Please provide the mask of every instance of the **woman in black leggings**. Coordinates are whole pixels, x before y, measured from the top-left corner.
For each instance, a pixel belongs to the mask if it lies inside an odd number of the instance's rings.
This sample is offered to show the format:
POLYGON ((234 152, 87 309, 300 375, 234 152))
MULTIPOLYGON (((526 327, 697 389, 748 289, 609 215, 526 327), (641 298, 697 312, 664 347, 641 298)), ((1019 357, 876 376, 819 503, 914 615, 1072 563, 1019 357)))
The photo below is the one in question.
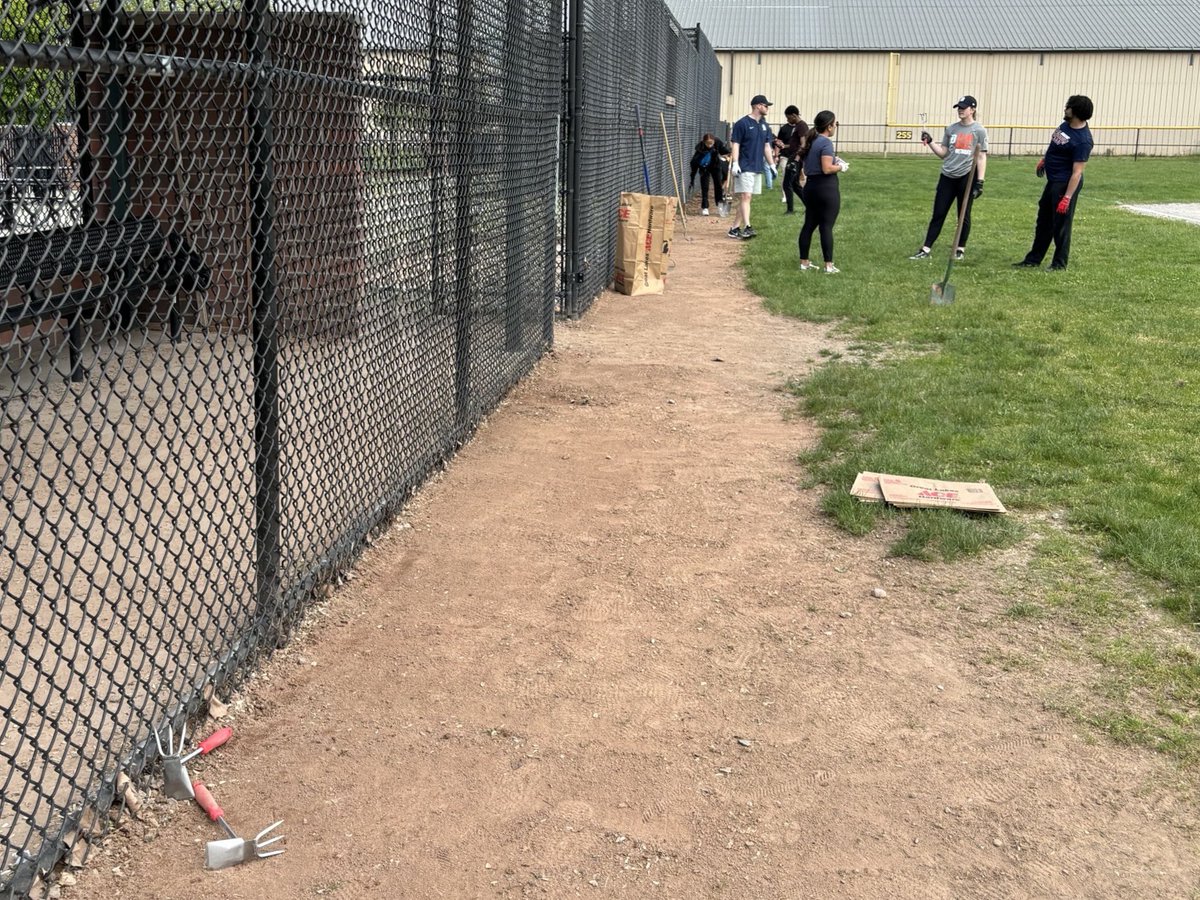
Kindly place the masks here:
POLYGON ((809 259, 812 234, 819 229, 825 274, 830 275, 840 272, 833 263, 833 228, 840 210, 840 194, 838 173, 848 171, 848 164, 837 156, 831 139, 837 128, 836 114, 825 109, 817 114, 811 127, 801 146, 803 170, 808 178, 804 188, 805 220, 798 239, 801 271, 806 271, 818 268, 809 259))

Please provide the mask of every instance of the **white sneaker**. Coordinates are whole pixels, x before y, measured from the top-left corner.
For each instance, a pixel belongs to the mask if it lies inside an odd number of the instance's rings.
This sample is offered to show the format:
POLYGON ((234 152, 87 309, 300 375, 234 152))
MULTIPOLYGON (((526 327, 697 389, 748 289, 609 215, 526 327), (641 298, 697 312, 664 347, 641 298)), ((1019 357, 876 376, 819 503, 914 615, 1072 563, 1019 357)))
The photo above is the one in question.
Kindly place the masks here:
POLYGON ((804 264, 806 263, 801 263, 799 267, 801 271, 816 270, 820 268, 817 264, 810 263, 804 264))
POLYGON ((831 275, 840 273, 841 270, 835 266, 829 265, 824 270, 825 275, 831 275))
POLYGON ((709 209, 704 207, 701 211, 701 215, 704 216, 709 216, 710 214, 709 209))

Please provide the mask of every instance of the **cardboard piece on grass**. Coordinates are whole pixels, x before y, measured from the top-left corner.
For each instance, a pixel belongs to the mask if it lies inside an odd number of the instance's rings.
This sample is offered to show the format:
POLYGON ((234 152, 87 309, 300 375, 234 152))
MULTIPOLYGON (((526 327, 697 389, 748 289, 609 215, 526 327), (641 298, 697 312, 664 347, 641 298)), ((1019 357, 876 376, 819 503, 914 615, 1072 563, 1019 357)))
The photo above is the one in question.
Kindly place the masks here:
POLYGON ((850 491, 851 495, 857 497, 861 502, 880 503, 885 501, 880 484, 880 475, 872 472, 860 472, 856 477, 855 481, 850 491))
POLYGON ((978 512, 1007 513, 1006 509, 994 493, 991 487, 983 482, 950 482, 884 474, 879 475, 880 488, 887 502, 899 507, 949 508, 978 512))
POLYGON ((628 295, 659 294, 664 293, 669 262, 670 243, 673 238, 676 210, 676 198, 672 197, 631 193, 620 193, 613 285, 615 291, 628 295))

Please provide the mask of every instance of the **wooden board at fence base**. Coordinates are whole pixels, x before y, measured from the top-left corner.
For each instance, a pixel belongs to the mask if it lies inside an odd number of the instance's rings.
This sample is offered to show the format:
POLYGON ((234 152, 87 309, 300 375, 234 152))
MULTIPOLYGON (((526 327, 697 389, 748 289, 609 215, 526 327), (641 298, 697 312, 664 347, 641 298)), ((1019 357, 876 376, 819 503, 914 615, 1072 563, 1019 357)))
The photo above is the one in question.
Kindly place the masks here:
POLYGON ((879 483, 884 499, 889 503, 899 507, 951 508, 960 510, 980 512, 1003 513, 1007 511, 988 484, 981 482, 951 482, 885 474, 879 476, 879 483))

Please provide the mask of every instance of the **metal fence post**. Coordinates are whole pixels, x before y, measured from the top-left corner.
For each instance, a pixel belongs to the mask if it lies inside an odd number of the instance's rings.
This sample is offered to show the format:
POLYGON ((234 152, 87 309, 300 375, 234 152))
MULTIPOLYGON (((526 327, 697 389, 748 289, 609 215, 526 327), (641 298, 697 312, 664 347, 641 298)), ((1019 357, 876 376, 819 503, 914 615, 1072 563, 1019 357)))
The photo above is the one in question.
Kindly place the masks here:
POLYGON ((473 0, 458 0, 455 42, 456 95, 460 100, 455 109, 456 119, 451 153, 458 161, 457 172, 451 167, 454 179, 456 228, 454 237, 455 287, 453 308, 455 316, 455 393, 456 425, 460 433, 470 421, 472 357, 471 351, 473 306, 472 289, 471 193, 473 162, 474 136, 468 132, 477 125, 472 114, 478 93, 471 83, 473 34, 473 0))
POLYGON ((282 639, 280 571, 279 366, 279 320, 276 290, 275 251, 275 203, 273 153, 273 91, 271 83, 270 26, 269 0, 248 0, 246 9, 248 20, 246 38, 250 61, 250 133, 249 137, 253 376, 256 573, 256 613, 267 632, 268 644, 282 639))
POLYGON ((581 239, 579 190, 583 102, 583 80, 581 76, 583 55, 583 0, 569 0, 568 9, 567 105, 566 116, 567 133, 564 149, 566 168, 564 199, 566 207, 566 229, 565 236, 567 265, 565 275, 567 304, 564 312, 571 318, 579 316, 578 289, 583 277, 579 257, 581 239))
MULTIPOLYGON (((521 224, 527 206, 522 189, 520 198, 513 196, 511 187, 504 222, 505 240, 504 315, 505 349, 510 352, 518 352, 522 349, 523 307, 521 286, 522 234, 521 224)), ((521 19, 523 0, 505 0, 505 33, 507 46, 503 57, 504 101, 507 116, 520 108, 520 49, 521 19)), ((515 168, 525 172, 525 167, 519 164, 513 148, 524 145, 524 125, 505 134, 501 134, 502 152, 506 167, 510 172, 515 168)))

